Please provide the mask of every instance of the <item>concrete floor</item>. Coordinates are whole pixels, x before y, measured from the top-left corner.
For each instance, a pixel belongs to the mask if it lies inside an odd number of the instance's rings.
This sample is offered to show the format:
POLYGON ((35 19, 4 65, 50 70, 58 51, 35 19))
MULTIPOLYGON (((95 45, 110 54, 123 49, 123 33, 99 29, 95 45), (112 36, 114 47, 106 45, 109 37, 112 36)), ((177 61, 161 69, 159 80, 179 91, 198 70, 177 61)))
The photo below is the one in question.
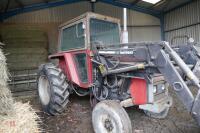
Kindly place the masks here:
MULTIPOLYGON (((143 111, 138 109, 134 107, 128 108, 126 109, 131 119, 133 129, 133 133, 200 133, 200 129, 195 122, 176 97, 174 93, 172 93, 172 94, 174 101, 173 105, 170 110, 169 114, 166 119, 161 120, 150 118, 144 115, 143 111)), ((84 97, 72 96, 70 100, 70 102, 67 108, 66 112, 59 116, 49 116, 49 115, 42 112, 38 113, 42 119, 43 123, 42 127, 46 131, 44 132, 53 133, 93 133, 93 130, 91 120, 91 110, 92 112, 89 102, 89 97, 84 97)), ((38 99, 36 99, 31 102, 33 104, 34 108, 41 110, 40 106, 38 104, 38 99)))

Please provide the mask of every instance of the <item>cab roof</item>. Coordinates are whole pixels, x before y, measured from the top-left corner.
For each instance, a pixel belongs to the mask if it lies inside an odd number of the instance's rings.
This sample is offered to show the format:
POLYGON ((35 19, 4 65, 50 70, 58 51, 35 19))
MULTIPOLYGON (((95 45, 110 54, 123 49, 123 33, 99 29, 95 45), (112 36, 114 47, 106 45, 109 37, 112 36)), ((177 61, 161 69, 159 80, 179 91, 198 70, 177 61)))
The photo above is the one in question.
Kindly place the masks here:
POLYGON ((87 12, 79 16, 64 23, 59 26, 59 28, 61 28, 67 25, 74 23, 79 20, 82 19, 86 18, 87 19, 94 18, 103 20, 115 23, 119 23, 120 25, 120 20, 119 19, 108 16, 103 15, 91 12, 87 12))

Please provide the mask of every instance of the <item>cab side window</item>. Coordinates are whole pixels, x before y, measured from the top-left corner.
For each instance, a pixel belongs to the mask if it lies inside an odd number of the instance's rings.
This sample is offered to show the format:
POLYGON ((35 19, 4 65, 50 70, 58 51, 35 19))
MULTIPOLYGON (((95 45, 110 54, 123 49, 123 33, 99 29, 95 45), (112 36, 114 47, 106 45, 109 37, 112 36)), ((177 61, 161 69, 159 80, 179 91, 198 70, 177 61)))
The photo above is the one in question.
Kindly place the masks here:
POLYGON ((66 51, 71 49, 84 48, 85 44, 84 30, 83 26, 83 22, 81 22, 81 23, 73 25, 74 26, 68 27, 64 29, 63 30, 61 36, 62 34, 61 43, 61 51, 66 51))

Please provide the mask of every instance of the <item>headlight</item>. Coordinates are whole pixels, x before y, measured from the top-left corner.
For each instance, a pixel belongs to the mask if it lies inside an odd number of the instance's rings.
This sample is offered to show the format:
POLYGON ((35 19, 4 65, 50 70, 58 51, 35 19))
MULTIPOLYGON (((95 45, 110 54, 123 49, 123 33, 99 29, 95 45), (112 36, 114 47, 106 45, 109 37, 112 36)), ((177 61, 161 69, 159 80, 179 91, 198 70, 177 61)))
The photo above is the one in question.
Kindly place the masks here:
POLYGON ((159 85, 155 85, 153 88, 153 93, 155 94, 156 93, 157 94, 165 92, 165 84, 157 84, 159 85))

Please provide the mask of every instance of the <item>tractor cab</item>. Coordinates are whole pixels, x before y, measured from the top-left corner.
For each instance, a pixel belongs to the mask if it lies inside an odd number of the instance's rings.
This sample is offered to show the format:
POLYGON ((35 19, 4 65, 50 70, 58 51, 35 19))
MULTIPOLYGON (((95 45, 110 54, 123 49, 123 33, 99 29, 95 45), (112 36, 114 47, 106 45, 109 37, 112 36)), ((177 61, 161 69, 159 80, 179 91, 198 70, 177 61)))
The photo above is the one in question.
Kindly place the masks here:
POLYGON ((91 86, 92 84, 92 73, 91 52, 92 48, 96 45, 107 45, 120 44, 121 41, 120 36, 120 31, 121 33, 120 26, 120 20, 106 16, 89 12, 88 12, 63 24, 59 27, 59 38, 58 53, 49 56, 50 59, 59 58, 59 65, 64 72, 72 82, 83 88, 87 88, 91 86))
POLYGON ((108 45, 115 44, 119 44, 120 42, 120 21, 117 19, 102 15, 88 12, 72 20, 61 25, 59 29, 60 29, 59 46, 59 51, 63 52, 64 51, 87 49, 91 49, 92 45, 92 44, 97 43, 108 45))

